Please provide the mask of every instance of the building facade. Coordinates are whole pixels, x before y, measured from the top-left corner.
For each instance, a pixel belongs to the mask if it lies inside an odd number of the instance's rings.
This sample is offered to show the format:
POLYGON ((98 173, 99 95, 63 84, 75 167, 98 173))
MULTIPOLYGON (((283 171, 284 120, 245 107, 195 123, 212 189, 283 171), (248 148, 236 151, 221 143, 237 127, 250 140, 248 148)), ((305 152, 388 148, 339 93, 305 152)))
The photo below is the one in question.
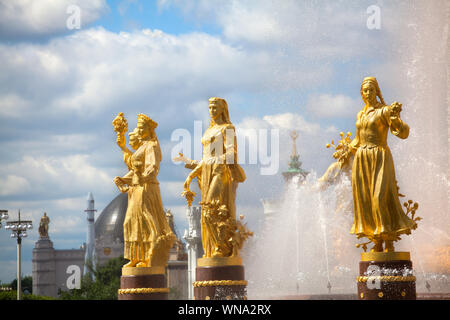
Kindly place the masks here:
MULTIPOLYGON (((48 235, 41 236, 34 246, 32 262, 33 294, 54 297, 58 297, 59 292, 80 288, 81 278, 87 273, 87 261, 93 261, 92 266, 101 266, 111 259, 123 256, 124 245, 123 240, 123 223, 125 218, 128 202, 127 194, 119 194, 108 204, 94 222, 94 199, 90 193, 86 212, 88 213, 87 244, 85 243, 78 249, 59 250, 54 248, 53 243, 48 235), (86 251, 89 245, 96 250, 90 252, 86 251)), ((171 289, 170 298, 175 299, 188 299, 188 257, 183 244, 177 234, 177 240, 170 252, 167 270, 168 287, 171 289)), ((166 215, 172 230, 176 233, 172 214, 167 210, 166 215)))

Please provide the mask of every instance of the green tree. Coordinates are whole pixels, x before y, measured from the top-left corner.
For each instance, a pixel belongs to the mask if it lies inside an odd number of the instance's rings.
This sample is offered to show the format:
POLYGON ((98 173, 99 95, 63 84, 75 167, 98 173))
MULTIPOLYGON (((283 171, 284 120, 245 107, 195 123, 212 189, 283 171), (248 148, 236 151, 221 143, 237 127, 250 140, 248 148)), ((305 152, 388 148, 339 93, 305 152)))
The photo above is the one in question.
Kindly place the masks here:
POLYGON ((105 265, 99 266, 95 271, 89 264, 88 267, 95 277, 93 281, 88 274, 82 277, 80 289, 73 289, 69 291, 63 291, 59 293, 61 299, 66 300, 117 300, 117 293, 120 286, 121 268, 127 261, 122 257, 117 258, 110 259, 105 265))
MULTIPOLYGON (((32 276, 26 276, 21 279, 21 286, 22 292, 28 292, 30 295, 32 292, 32 276)), ((15 279, 10 283, 9 287, 13 288, 11 289, 13 290, 17 290, 17 279, 15 279)))
MULTIPOLYGON (((0 291, 0 300, 17 300, 17 293, 14 289, 13 291, 0 291)), ((45 296, 41 296, 30 294, 26 294, 22 295, 22 300, 57 300, 54 298, 45 296)))

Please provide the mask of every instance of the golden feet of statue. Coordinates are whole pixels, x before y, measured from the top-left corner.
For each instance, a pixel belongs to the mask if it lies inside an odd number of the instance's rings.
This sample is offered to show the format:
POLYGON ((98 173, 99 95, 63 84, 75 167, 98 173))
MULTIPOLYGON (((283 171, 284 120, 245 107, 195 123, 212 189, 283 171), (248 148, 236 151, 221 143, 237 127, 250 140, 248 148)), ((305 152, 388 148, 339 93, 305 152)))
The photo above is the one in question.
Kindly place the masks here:
POLYGON ((218 248, 216 248, 212 254, 211 256, 214 257, 225 257, 226 255, 218 248))
POLYGON ((131 261, 124 265, 123 267, 126 268, 135 267, 138 263, 140 261, 136 260, 131 260, 131 261))
POLYGON ((386 241, 380 240, 373 240, 371 241, 375 244, 374 245, 371 249, 370 252, 393 252, 395 251, 394 246, 394 241, 390 240, 384 240, 386 241), (383 248, 383 241, 384 243, 384 251, 383 248))
POLYGON ((136 264, 136 267, 140 268, 141 267, 148 267, 148 263, 149 264, 147 260, 143 261, 140 261, 140 262, 136 264))
POLYGON ((126 268, 138 267, 139 268, 144 267, 148 267, 149 265, 149 260, 131 260, 131 261, 124 265, 123 267, 126 268))

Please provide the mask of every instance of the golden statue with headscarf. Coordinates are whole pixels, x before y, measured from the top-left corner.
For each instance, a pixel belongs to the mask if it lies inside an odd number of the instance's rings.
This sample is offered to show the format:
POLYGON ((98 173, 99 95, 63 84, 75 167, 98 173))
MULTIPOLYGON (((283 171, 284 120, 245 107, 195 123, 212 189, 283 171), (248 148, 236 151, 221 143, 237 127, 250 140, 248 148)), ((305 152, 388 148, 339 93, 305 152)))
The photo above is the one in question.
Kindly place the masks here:
POLYGON ((245 225, 241 223, 242 218, 236 221, 236 209, 235 202, 237 185, 246 179, 245 172, 238 163, 235 128, 230 120, 227 102, 221 98, 214 97, 209 99, 210 125, 202 137, 203 153, 202 159, 199 163, 191 162, 189 166, 193 169, 185 181, 183 194, 190 206, 195 194, 188 189, 193 178, 198 178, 201 192, 201 201, 202 211, 201 218, 202 240, 204 252, 204 258, 239 257, 239 252, 243 243, 252 233, 246 229, 245 225))
POLYGON ((352 180, 354 219, 351 232, 359 238, 366 237, 374 244, 371 252, 382 252, 384 243, 384 252, 394 252, 394 241, 399 240, 401 234, 410 234, 417 226, 414 217, 410 218, 403 210, 400 201, 392 154, 387 144, 387 139, 389 130, 394 136, 405 140, 409 134, 409 126, 399 117, 403 106, 396 101, 389 106, 384 102, 376 77, 367 77, 362 81, 360 92, 365 105, 357 115, 356 124, 356 135, 350 146, 354 157, 352 165, 352 180))

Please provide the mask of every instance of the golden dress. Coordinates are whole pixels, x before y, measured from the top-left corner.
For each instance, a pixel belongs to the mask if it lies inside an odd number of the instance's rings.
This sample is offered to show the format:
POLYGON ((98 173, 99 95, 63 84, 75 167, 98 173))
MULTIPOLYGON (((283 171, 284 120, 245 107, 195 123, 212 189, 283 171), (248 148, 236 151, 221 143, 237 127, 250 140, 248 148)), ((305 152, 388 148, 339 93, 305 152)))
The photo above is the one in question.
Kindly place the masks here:
POLYGON ((159 165, 162 158, 159 143, 155 140, 145 141, 134 153, 124 159, 131 171, 126 176, 129 184, 128 197, 128 206, 123 226, 124 230, 124 258, 131 260, 150 260, 150 266, 165 264, 167 252, 164 250, 157 250, 162 246, 170 246, 174 239, 174 236, 166 219, 160 193, 159 184, 157 177, 159 170, 159 165), (146 172, 152 172, 148 178, 143 181, 141 175, 146 172))
POLYGON ((357 116, 356 127, 357 131, 355 140, 351 143, 356 150, 352 168, 352 179, 354 218, 351 232, 359 237, 366 237, 370 239, 391 240, 396 240, 399 234, 410 234, 411 229, 415 229, 416 223, 405 214, 400 203, 392 155, 387 144, 388 129, 399 138, 406 139, 409 134, 409 126, 400 119, 398 115, 393 114, 388 106, 379 105, 375 108, 371 107, 361 110, 357 116))
POLYGON ((228 122, 222 125, 214 125, 207 129, 202 139, 203 151, 203 157, 192 173, 193 177, 197 177, 200 183, 202 212, 201 218, 202 241, 204 252, 204 257, 222 257, 231 256, 233 252, 233 243, 229 241, 234 233, 234 228, 229 227, 235 224, 236 216, 235 202, 237 183, 242 182, 246 179, 244 171, 237 162, 237 156, 235 130, 234 126, 228 122), (226 159, 232 159, 228 162, 226 159))

